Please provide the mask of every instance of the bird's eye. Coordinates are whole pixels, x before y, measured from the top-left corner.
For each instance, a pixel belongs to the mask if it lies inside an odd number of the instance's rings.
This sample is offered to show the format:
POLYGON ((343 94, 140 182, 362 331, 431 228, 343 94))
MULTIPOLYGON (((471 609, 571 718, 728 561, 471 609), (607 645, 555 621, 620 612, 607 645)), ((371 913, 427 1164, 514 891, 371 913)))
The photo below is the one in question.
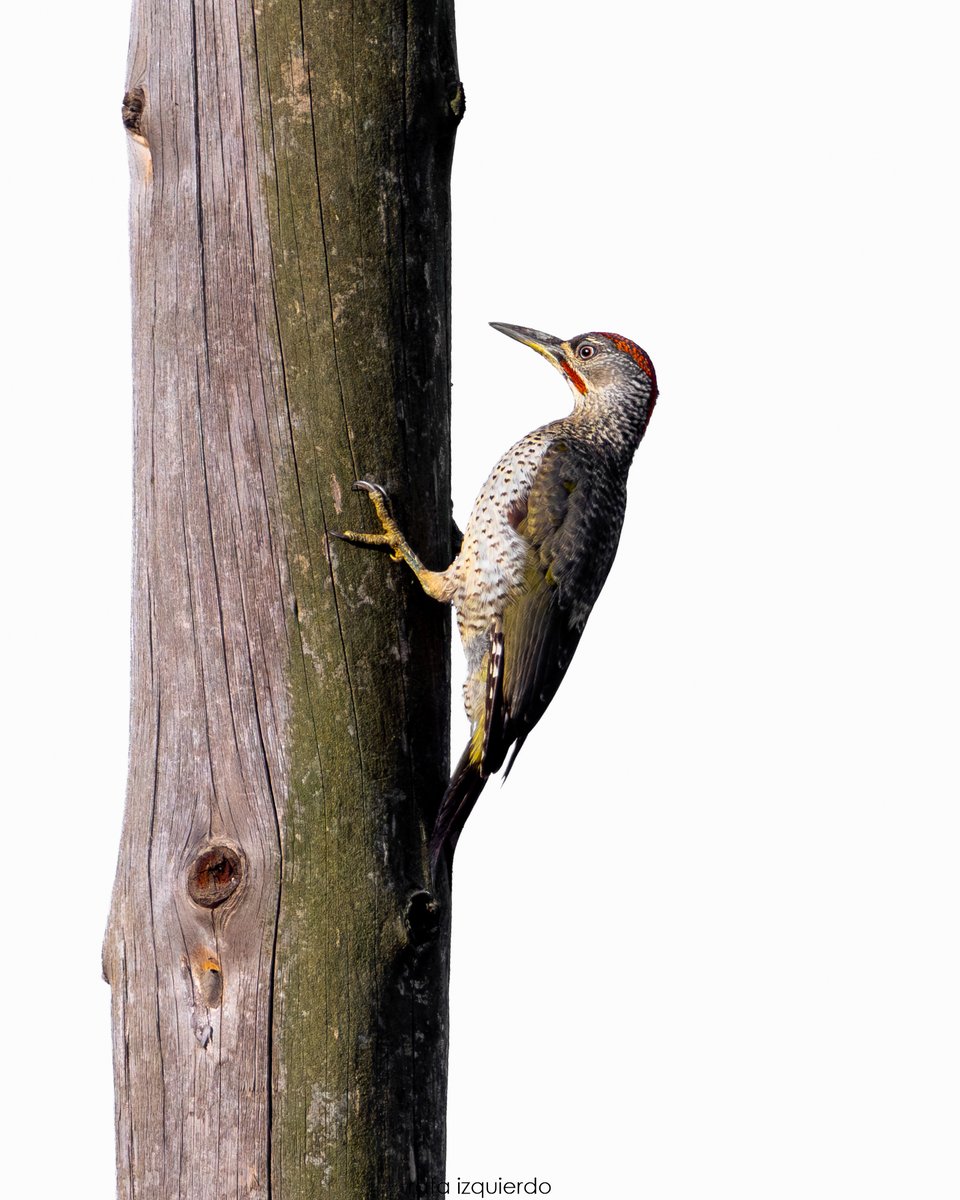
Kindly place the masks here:
POLYGON ((595 355, 596 351, 595 347, 589 343, 585 343, 580 346, 577 351, 578 357, 583 360, 590 359, 595 355))

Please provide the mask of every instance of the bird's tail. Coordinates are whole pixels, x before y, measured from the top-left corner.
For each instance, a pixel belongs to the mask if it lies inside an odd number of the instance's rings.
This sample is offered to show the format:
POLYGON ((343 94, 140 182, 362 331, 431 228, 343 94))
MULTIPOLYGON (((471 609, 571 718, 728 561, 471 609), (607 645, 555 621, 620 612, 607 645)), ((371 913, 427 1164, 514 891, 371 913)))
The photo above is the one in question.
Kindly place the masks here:
POLYGON ((441 865, 445 865, 449 873, 451 868, 454 851, 461 832, 486 782, 487 776, 481 772, 480 763, 471 760, 471 744, 468 744, 452 775, 441 802, 429 845, 431 877, 436 882, 441 865))

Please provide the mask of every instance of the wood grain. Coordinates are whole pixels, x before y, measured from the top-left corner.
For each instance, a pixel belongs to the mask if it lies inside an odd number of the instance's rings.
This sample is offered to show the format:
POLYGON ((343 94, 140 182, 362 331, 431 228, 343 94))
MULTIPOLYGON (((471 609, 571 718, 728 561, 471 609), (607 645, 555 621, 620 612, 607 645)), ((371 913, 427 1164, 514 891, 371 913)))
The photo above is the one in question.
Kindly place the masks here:
POLYGON ((351 483, 361 475, 383 482, 423 557, 439 565, 450 560, 449 439, 449 172, 461 101, 449 0, 401 4, 137 2, 123 115, 131 149, 135 467, 135 522, 130 776, 122 845, 103 965, 113 991, 119 1194, 124 1197, 388 1197, 429 1195, 443 1178, 449 904, 425 895, 425 841, 447 774, 449 678, 447 617, 383 556, 336 543, 326 533, 370 519, 351 483))

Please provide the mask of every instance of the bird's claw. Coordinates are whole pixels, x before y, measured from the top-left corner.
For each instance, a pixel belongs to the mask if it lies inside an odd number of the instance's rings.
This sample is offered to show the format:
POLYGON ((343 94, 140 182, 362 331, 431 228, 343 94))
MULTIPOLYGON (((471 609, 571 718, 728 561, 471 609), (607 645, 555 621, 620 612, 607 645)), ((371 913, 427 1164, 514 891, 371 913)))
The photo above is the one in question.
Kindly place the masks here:
POLYGON ((390 503, 388 495, 384 488, 380 485, 366 480, 356 480, 352 486, 352 490, 365 493, 369 495, 373 503, 378 507, 378 500, 389 511, 390 503))
POLYGON ((366 493, 369 497, 382 527, 383 533, 361 533, 347 530, 331 533, 339 539, 357 545, 387 549, 391 550, 391 558, 395 561, 402 561, 403 555, 398 546, 400 537, 393 520, 388 496, 384 488, 379 485, 366 480, 356 480, 353 485, 353 491, 366 493))
POLYGON ((393 549, 391 540, 386 533, 369 533, 346 530, 340 531, 329 531, 331 536, 351 544, 367 546, 388 548, 393 549))
POLYGON ((379 535, 373 535, 346 530, 341 531, 329 530, 329 536, 348 543, 355 544, 369 544, 369 539, 379 535))
POLYGON ((390 502, 388 495, 384 488, 378 484, 365 480, 356 480, 352 490, 365 493, 369 496, 371 502, 382 525, 386 526, 387 522, 392 518, 392 514, 390 502))

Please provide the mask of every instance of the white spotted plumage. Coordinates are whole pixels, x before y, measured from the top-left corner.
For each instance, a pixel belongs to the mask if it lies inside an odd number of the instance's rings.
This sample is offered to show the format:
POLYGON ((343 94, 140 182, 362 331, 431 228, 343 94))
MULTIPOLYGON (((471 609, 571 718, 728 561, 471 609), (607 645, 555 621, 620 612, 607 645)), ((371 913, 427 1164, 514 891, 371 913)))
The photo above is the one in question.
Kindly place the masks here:
POLYGON ((521 584, 529 548, 511 522, 518 505, 525 504, 541 460, 557 434, 556 427, 548 425, 527 435, 506 452, 492 470, 476 500, 467 523, 460 552, 444 574, 448 582, 450 599, 456 610, 458 626, 467 662, 467 675, 463 690, 465 709, 473 730, 481 720, 487 706, 485 661, 490 647, 494 620, 502 611, 507 595, 521 584))
POLYGON ((464 700, 472 735, 442 797, 430 841, 430 867, 435 879, 440 862, 450 863, 459 834, 489 775, 513 758, 545 711, 562 680, 615 555, 624 514, 628 470, 658 397, 656 376, 648 356, 634 342, 613 333, 587 333, 567 342, 521 326, 495 325, 497 329, 533 348, 562 372, 575 397, 572 414, 533 431, 510 448, 493 468, 470 514, 457 557, 444 571, 428 570, 412 550, 391 515, 382 489, 362 480, 357 486, 372 495, 384 533, 341 535, 360 544, 387 546, 410 566, 428 595, 455 606, 467 663, 464 700))

